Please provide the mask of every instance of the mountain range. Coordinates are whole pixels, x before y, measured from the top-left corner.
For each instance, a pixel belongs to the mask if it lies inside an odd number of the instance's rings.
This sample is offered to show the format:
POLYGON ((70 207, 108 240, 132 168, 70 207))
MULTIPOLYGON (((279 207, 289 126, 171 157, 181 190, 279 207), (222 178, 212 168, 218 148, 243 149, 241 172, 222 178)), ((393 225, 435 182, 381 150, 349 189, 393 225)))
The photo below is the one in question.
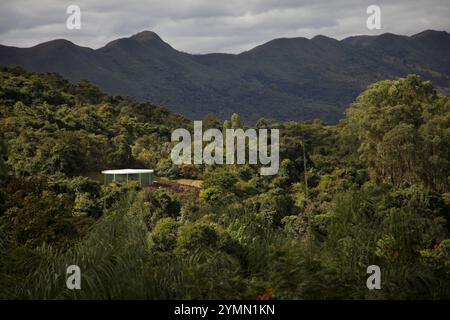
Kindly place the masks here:
POLYGON ((59 73, 71 81, 89 80, 110 94, 130 96, 139 100, 150 101, 193 119, 200 119, 210 112, 222 119, 227 118, 236 111, 246 123, 251 123, 262 117, 284 121, 317 118, 329 123, 335 123, 342 117, 345 109, 368 84, 385 79, 393 79, 414 73, 432 81, 439 91, 450 92, 450 33, 443 31, 428 30, 411 36, 405 36, 388 33, 376 36, 355 36, 339 40, 320 35, 309 39, 301 37, 275 39, 239 54, 214 53, 197 55, 178 51, 165 42, 154 32, 144 31, 127 38, 117 39, 98 49, 78 46, 70 41, 60 39, 47 42, 28 48, 20 48, 0 45, 0 65, 18 64, 33 71, 59 73))

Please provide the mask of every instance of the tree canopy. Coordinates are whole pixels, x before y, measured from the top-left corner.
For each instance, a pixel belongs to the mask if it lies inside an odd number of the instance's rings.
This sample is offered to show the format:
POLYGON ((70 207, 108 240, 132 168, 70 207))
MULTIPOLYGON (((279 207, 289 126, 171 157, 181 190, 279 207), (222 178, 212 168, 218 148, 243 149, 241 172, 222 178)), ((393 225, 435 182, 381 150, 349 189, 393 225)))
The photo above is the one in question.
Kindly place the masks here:
MULTIPOLYGON (((450 98, 436 92, 431 83, 413 75, 400 79, 377 82, 368 87, 348 109, 344 120, 337 125, 327 125, 319 121, 292 121, 281 123, 261 118, 256 127, 280 129, 280 170, 276 176, 260 176, 258 165, 221 165, 176 166, 169 159, 171 130, 180 127, 192 129, 189 121, 155 105, 105 95, 89 82, 71 84, 55 74, 36 74, 17 68, 2 68, 0 75, 0 298, 51 299, 130 299, 259 299, 269 292, 272 299, 434 299, 450 297, 450 98), (103 185, 90 174, 104 168, 142 166, 155 168, 158 175, 168 178, 199 178, 203 182, 199 193, 160 188, 140 187, 135 183, 103 185), (65 285, 65 267, 77 264, 82 272, 83 290, 68 290, 65 285), (382 290, 368 290, 366 286, 368 265, 378 265, 382 273, 382 290)), ((222 124, 211 114, 206 119, 207 127, 234 128, 242 126, 238 113, 222 124)))

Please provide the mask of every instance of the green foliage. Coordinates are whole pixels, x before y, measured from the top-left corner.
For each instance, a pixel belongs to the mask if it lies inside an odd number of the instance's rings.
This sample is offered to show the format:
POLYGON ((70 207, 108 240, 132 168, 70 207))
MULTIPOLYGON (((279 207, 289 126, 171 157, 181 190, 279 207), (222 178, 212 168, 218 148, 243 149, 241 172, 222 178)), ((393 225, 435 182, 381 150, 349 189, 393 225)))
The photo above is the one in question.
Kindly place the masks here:
POLYGON ((205 223, 194 223, 192 224, 187 224, 180 228, 179 235, 177 239, 177 247, 181 250, 190 250, 201 249, 205 247, 216 247, 218 240, 218 234, 213 225, 205 223))
POLYGON ((76 217, 71 215, 74 205, 70 193, 64 192, 58 192, 57 187, 50 185, 46 178, 35 177, 26 179, 14 179, 9 182, 1 192, 8 195, 5 203, 1 205, 0 225, 3 233, 12 241, 17 244, 29 247, 34 247, 44 243, 48 243, 63 247, 72 243, 83 233, 84 227, 90 221, 88 218, 76 217))
POLYGON ((360 142, 359 152, 362 158, 372 170, 372 174, 377 181, 384 181, 399 186, 403 184, 409 185, 416 182, 420 182, 429 187, 442 191, 449 190, 449 186, 446 173, 450 172, 450 149, 449 140, 450 98, 437 95, 429 81, 423 81, 419 76, 411 75, 403 79, 381 81, 370 86, 367 91, 363 92, 347 113, 347 125, 352 128, 360 142))
POLYGON ((291 197, 288 193, 287 195, 284 190, 280 188, 275 188, 277 189, 272 189, 258 197, 259 213, 265 219, 270 223, 279 224, 282 218, 290 214, 293 206, 293 202, 291 197))
MULTIPOLYGON (((277 123, 262 119, 257 126, 280 129, 280 169, 277 176, 260 176, 258 165, 176 166, 170 160, 170 130, 186 125, 185 120, 154 106, 106 96, 89 83, 70 84, 55 74, 38 75, 14 69, 2 69, 0 88, 0 123, 5 143, 0 149, 0 297, 10 299, 256 299, 268 293, 275 299, 449 299, 450 293, 449 106, 449 98, 436 94, 430 83, 415 76, 375 83, 362 93, 340 125, 330 126, 317 121, 277 123), (203 177, 201 192, 188 192, 157 187, 142 188, 136 183, 102 185, 82 174, 110 166, 148 166, 169 177, 203 177), (82 274, 82 290, 68 290, 65 285, 66 267, 73 264, 80 266, 82 274), (379 265, 382 272, 382 290, 371 290, 366 287, 367 265, 379 265)), ((235 113, 222 129, 241 127, 239 116, 235 113)), ((211 114, 205 119, 207 128, 221 125, 211 114)))
POLYGON ((159 219, 167 217, 175 218, 180 215, 180 211, 181 207, 178 200, 172 192, 162 189, 152 191, 144 191, 143 196, 148 212, 146 219, 149 225, 154 225, 159 219))
POLYGON ((163 251, 161 252, 173 250, 176 246, 177 242, 178 230, 180 224, 172 218, 168 217, 166 218, 162 218, 157 222, 150 235, 150 239, 152 248, 156 251, 163 251))
POLYGON ((146 255, 145 228, 142 218, 143 209, 141 204, 132 197, 120 201, 94 225, 87 238, 82 240, 74 247, 64 252, 46 245, 37 248, 34 255, 20 262, 18 267, 27 273, 26 281, 19 284, 16 290, 17 297, 24 298, 44 298, 48 299, 79 298, 116 299, 125 298, 142 297, 145 288, 142 271, 143 259, 146 255), (68 290, 65 285, 65 270, 67 265, 77 264, 82 271, 82 290, 68 290))
MULTIPOLYGON (((98 88, 87 82, 71 84, 55 74, 36 74, 13 68, 1 68, 0 73, 0 127, 8 152, 6 163, 11 170, 10 174, 18 176, 44 174, 65 174, 69 177, 113 167, 146 166, 152 168, 163 168, 170 155, 170 132, 175 128, 188 126, 187 120, 169 113, 165 110, 149 104, 141 104, 119 97, 109 97, 100 92, 98 88)), ((170 165, 168 169, 158 170, 160 174, 173 176, 170 165)))

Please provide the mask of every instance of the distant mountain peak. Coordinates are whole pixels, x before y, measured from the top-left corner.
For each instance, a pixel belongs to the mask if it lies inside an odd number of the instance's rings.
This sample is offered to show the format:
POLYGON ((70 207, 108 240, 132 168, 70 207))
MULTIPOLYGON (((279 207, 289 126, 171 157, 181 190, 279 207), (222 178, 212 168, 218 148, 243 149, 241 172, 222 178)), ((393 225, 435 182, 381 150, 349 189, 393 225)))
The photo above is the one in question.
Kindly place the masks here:
POLYGON ((59 39, 30 48, 20 48, 0 46, 0 65, 22 65, 32 70, 58 72, 72 81, 90 80, 111 94, 129 96, 167 106, 172 110, 194 119, 200 119, 210 112, 214 112, 222 119, 229 118, 233 112, 239 112, 243 120, 253 122, 261 117, 272 118, 282 121, 296 119, 310 119, 319 118, 326 122, 336 122, 341 118, 344 108, 354 100, 359 92, 372 82, 385 79, 394 79, 413 73, 431 81, 444 92, 450 90, 449 78, 450 74, 450 33, 439 31, 427 30, 412 36, 403 36, 386 33, 381 35, 361 35, 339 40, 321 35, 310 38, 300 37, 275 39, 239 54, 222 54, 194 55, 178 51, 162 40, 154 31, 144 31, 112 41, 104 47, 93 50, 77 46, 69 41, 59 39))
POLYGON ((333 38, 322 35, 317 35, 312 38, 311 39, 312 42, 317 43, 327 43, 334 44, 339 43, 339 41, 333 38))
POLYGON ((310 39, 313 40, 330 40, 337 41, 336 39, 320 34, 318 35, 317 35, 310 39))
POLYGON ((145 41, 154 41, 154 40, 163 42, 163 41, 159 36, 158 34, 152 31, 148 31, 146 30, 133 35, 129 38, 139 41, 147 42, 145 41))
POLYGON ((173 49, 170 45, 162 40, 155 32, 149 31, 143 31, 133 35, 129 37, 120 38, 112 41, 105 45, 104 49, 110 49, 118 47, 131 50, 135 50, 139 47, 140 48, 146 48, 146 49, 150 48, 162 50, 173 49))
POLYGON ((38 50, 35 52, 42 52, 40 53, 48 52, 46 53, 55 52, 71 52, 75 53, 86 52, 93 52, 94 50, 88 47, 79 46, 68 40, 64 39, 57 39, 49 41, 34 46, 28 49, 38 50))
POLYGON ((57 39, 53 40, 41 43, 35 46, 34 47, 34 48, 41 47, 52 47, 56 48, 71 47, 76 47, 77 45, 70 41, 65 39, 57 39))
POLYGON ((444 31, 440 31, 428 29, 421 32, 413 35, 412 38, 418 38, 435 37, 449 37, 450 35, 448 32, 444 31))

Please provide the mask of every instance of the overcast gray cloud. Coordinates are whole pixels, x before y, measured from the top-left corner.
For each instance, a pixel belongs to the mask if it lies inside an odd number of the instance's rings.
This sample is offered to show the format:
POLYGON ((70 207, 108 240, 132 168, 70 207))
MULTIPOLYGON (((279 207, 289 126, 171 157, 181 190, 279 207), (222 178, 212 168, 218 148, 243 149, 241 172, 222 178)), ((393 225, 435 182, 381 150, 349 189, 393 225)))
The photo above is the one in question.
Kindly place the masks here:
POLYGON ((385 0, 381 1, 367 0, 344 0, 340 1, 318 0, 209 0, 102 0, 98 1, 76 0, 0 0, 0 44, 26 47, 57 38, 65 38, 79 45, 95 48, 101 47, 110 41, 120 37, 126 37, 144 30, 153 30, 176 49, 192 53, 225 52, 235 53, 247 50, 255 46, 275 38, 284 37, 311 37, 321 34, 340 39, 351 35, 366 34, 377 34, 387 32, 409 35, 428 29, 443 30, 450 31, 450 0, 444 0, 385 0), (374 3, 381 6, 382 30, 367 30, 366 25, 366 7, 374 3), (68 30, 65 23, 67 18, 66 9, 71 3, 80 6, 82 14, 82 30, 68 30))

